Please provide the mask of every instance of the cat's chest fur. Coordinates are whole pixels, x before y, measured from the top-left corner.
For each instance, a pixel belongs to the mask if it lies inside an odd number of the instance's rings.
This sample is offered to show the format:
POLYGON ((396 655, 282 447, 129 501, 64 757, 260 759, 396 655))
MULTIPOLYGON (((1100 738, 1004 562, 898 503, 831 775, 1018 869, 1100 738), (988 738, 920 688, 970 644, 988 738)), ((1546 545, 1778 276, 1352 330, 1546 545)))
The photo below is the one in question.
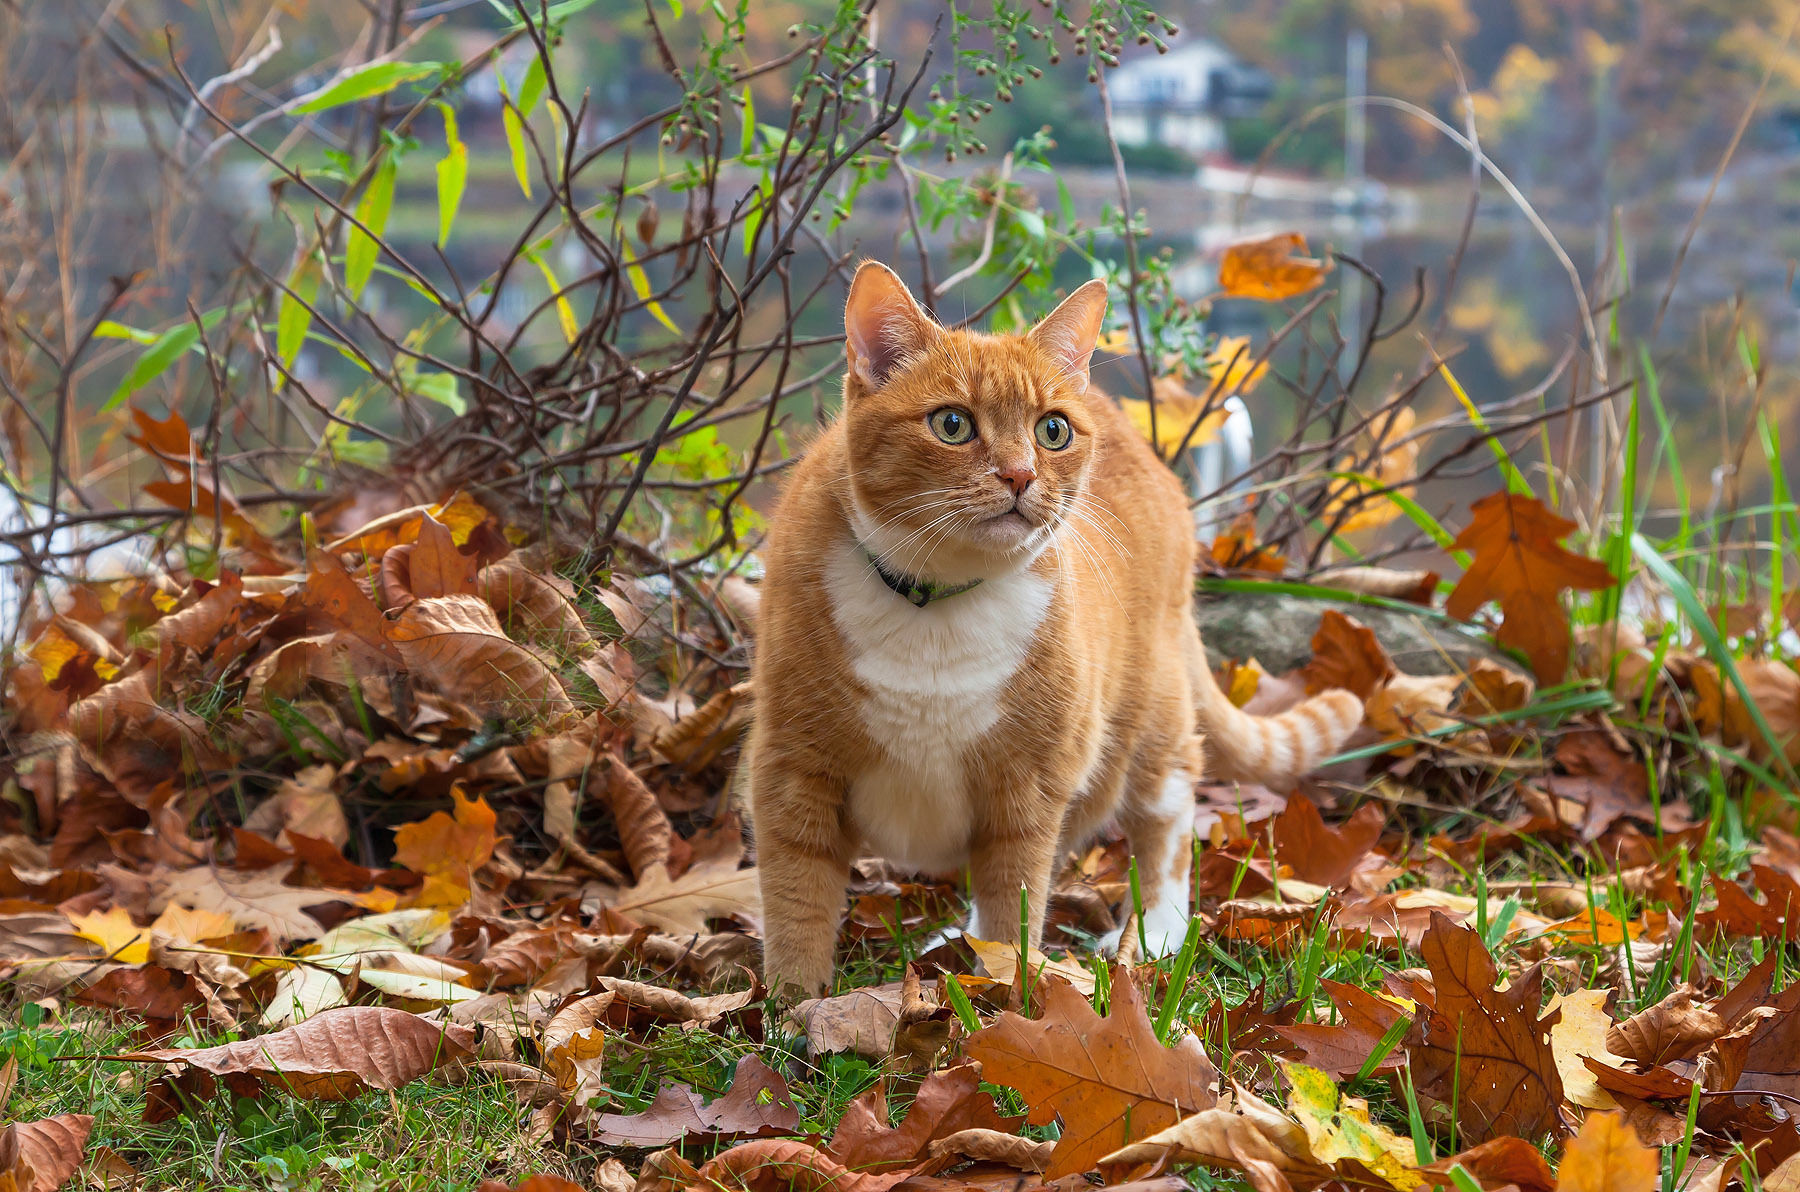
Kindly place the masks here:
POLYGON ((964 755, 1000 720, 1004 689, 1026 659, 1051 601, 1052 583, 1028 570, 993 578, 966 592, 917 608, 888 590, 858 548, 834 550, 825 575, 832 615, 855 675, 867 693, 859 709, 865 731, 881 752, 880 760, 851 782, 848 805, 850 819, 877 853, 925 870, 949 871, 965 863, 975 815, 964 773, 964 755))

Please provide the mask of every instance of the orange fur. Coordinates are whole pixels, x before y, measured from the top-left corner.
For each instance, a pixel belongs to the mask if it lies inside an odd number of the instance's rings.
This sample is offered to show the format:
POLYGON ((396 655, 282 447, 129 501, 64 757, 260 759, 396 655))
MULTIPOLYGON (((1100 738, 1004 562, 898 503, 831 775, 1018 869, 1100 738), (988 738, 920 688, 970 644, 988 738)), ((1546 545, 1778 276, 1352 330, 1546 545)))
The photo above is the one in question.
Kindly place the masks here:
POLYGON ((748 775, 764 907, 765 970, 770 984, 816 993, 828 986, 850 860, 866 849, 930 870, 970 868, 979 932, 1016 939, 1022 886, 1029 900, 1031 940, 1038 940, 1056 858, 1116 817, 1137 853, 1154 949, 1177 947, 1186 924, 1192 784, 1201 772, 1200 728, 1232 777, 1267 779, 1303 771, 1335 747, 1362 715, 1348 693, 1328 693, 1270 721, 1243 715, 1216 688, 1189 610, 1195 549, 1182 488, 1111 400, 1088 387, 1087 362, 1104 315, 1105 285, 1088 282, 1026 336, 992 336, 937 327, 889 270, 870 262, 857 271, 845 313, 849 360, 843 413, 797 466, 773 522, 755 662, 758 710, 748 751, 748 775), (880 580, 870 555, 891 572, 948 585, 979 579, 974 589, 915 607, 880 580), (930 421, 947 407, 973 419, 973 439, 945 442, 930 421), (1035 438, 1039 420, 1055 413, 1074 431, 1059 451, 1035 438))

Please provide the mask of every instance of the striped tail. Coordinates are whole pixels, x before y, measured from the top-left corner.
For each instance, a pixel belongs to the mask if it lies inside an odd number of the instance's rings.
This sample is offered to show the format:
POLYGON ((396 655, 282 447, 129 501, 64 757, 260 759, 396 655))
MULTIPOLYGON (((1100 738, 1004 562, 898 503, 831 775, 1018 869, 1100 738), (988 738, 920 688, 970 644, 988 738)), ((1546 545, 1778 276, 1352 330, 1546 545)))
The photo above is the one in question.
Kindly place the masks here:
POLYGON ((1209 778, 1281 786, 1310 771, 1336 752, 1363 718, 1363 702, 1345 689, 1323 692, 1273 717, 1251 716, 1234 705, 1216 683, 1196 631, 1192 639, 1190 667, 1200 728, 1204 736, 1209 778))

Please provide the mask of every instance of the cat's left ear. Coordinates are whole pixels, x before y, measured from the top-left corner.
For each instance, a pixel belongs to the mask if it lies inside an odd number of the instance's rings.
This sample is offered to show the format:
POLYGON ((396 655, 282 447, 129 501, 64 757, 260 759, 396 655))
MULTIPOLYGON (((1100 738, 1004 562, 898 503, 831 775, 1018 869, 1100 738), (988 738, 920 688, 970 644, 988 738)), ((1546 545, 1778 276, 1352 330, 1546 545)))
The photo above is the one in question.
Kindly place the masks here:
POLYGON ((1050 355, 1062 372, 1085 388, 1088 382, 1089 360, 1098 340, 1107 304, 1107 285, 1102 279, 1094 279, 1082 285, 1029 332, 1029 337, 1050 355))

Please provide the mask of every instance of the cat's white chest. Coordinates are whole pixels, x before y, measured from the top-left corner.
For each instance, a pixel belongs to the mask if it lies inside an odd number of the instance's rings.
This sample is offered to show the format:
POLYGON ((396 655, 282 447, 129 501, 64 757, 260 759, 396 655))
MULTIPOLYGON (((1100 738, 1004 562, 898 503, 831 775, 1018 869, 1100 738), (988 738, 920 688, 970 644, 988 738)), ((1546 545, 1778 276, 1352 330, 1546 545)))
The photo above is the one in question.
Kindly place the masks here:
POLYGON ((962 765, 965 751, 993 728, 1000 716, 1000 695, 1026 658, 1051 600, 1051 583, 1025 570, 988 580, 973 589, 918 608, 897 596, 880 580, 860 550, 847 547, 836 551, 825 575, 833 614, 856 674, 868 693, 861 709, 865 730, 882 751, 883 760, 851 783, 849 816, 876 853, 925 870, 950 871, 965 863, 975 816, 962 765))

